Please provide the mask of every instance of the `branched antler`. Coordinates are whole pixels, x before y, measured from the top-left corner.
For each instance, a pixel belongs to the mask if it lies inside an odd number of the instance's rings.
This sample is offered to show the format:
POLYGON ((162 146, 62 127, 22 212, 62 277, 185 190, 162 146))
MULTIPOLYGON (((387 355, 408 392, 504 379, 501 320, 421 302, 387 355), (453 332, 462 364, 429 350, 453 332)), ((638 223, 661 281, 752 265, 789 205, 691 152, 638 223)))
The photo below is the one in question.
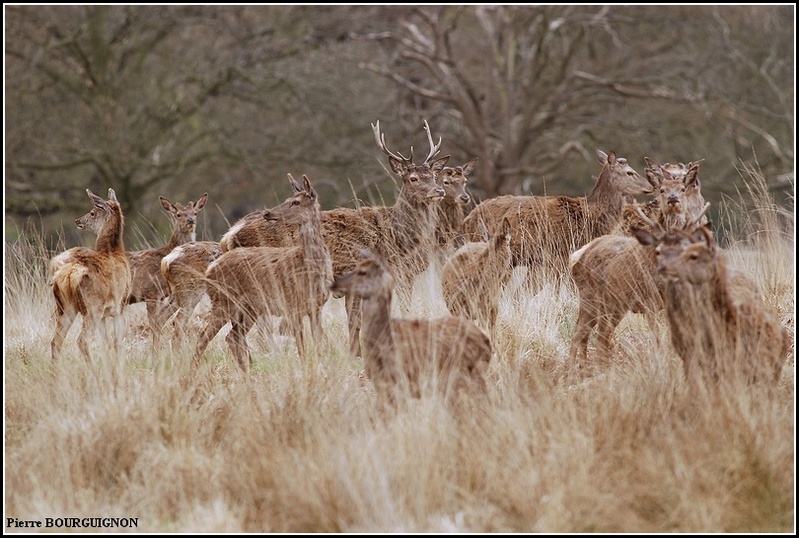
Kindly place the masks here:
POLYGON ((380 149, 390 157, 408 164, 412 164, 413 154, 413 147, 411 146, 410 156, 406 157, 398 152, 395 154, 388 149, 385 140, 385 135, 380 130, 379 120, 377 120, 376 124, 371 124, 375 137, 376 142, 380 149))
POLYGON ((442 141, 440 136, 437 144, 434 144, 430 128, 427 120, 424 120, 424 128, 427 134, 428 139, 430 146, 430 151, 425 160, 425 164, 429 164, 430 160, 434 157, 440 152, 440 148, 442 141))

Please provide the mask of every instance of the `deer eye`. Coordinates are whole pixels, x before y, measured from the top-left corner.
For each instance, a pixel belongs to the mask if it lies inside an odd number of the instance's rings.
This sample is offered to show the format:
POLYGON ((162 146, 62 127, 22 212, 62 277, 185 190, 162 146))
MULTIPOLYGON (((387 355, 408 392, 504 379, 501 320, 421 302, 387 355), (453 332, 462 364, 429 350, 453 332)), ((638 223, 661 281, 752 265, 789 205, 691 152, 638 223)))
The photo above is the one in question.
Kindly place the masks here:
POLYGON ((291 206, 296 206, 300 205, 300 201, 298 200, 293 200, 291 204, 291 206))
POLYGON ((450 181, 448 180, 443 180, 442 182, 444 186, 448 186, 450 185, 450 181))
POLYGON ((699 254, 697 253, 692 253, 689 255, 689 259, 692 260, 696 260, 699 258, 699 254))
POLYGON ((681 192, 685 192, 686 188, 684 185, 681 190, 681 192))
POLYGON ((418 181, 418 177, 416 175, 413 175, 409 176, 409 181, 413 182, 417 182, 418 181))
POLYGON ((665 194, 665 188, 660 188, 660 192, 661 194, 665 194))

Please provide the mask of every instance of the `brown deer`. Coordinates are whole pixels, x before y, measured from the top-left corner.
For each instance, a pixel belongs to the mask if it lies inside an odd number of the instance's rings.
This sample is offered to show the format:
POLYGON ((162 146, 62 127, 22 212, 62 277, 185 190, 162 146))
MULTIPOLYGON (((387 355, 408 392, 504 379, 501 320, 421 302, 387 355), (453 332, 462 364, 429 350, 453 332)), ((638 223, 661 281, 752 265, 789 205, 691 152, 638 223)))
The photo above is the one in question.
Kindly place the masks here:
POLYGON ((625 197, 652 192, 652 187, 628 164, 626 159, 618 157, 612 149, 608 154, 598 150, 597 157, 603 167, 590 195, 586 197, 551 196, 501 196, 481 202, 464 220, 464 231, 468 241, 480 240, 483 225, 492 234, 496 234, 504 216, 510 220, 512 232, 511 244, 514 266, 528 266, 528 280, 533 292, 537 292, 546 280, 559 277, 567 272, 570 253, 597 237, 609 233, 619 222, 625 197))
POLYGON ((488 241, 467 243, 458 249, 454 255, 448 259, 442 270, 442 288, 444 299, 451 314, 474 320, 494 337, 500 296, 502 290, 512 275, 510 240, 511 236, 510 222, 507 218, 503 218, 502 226, 499 233, 488 241))
POLYGON ((168 284, 160 269, 162 259, 180 245, 195 241, 196 237, 196 215, 204 208, 209 194, 205 193, 195 202, 191 201, 185 206, 179 203, 174 204, 164 197, 159 195, 160 204, 174 222, 172 235, 167 243, 160 247, 128 252, 128 256, 132 275, 131 291, 126 303, 131 304, 145 301, 148 319, 153 339, 153 346, 157 347, 160 334, 167 318, 167 306, 165 301, 169 292, 168 284))
MULTIPOLYGON (((297 226, 300 245, 288 248, 262 247, 236 248, 224 253, 209 266, 206 272, 208 292, 212 305, 208 321, 200 336, 194 358, 196 365, 209 343, 226 323, 231 322, 232 327, 226 339, 241 368, 246 372, 253 361, 245 338, 255 322, 261 315, 277 315, 289 319, 300 357, 307 355, 303 326, 304 318, 309 317, 313 339, 319 343, 324 335, 321 323, 321 311, 329 295, 329 286, 333 279, 332 266, 328 249, 322 237, 318 197, 307 176, 303 176, 303 189, 295 188, 295 194, 278 206, 263 212, 263 219, 274 221, 284 221, 297 226)), ((295 183, 290 174, 289 181, 295 183)))
POLYGON ((87 362, 91 360, 89 348, 89 339, 99 328, 108 348, 120 355, 124 326, 122 311, 124 301, 129 293, 131 284, 131 274, 123 243, 124 217, 113 188, 108 190, 108 199, 104 200, 86 188, 87 194, 94 206, 90 212, 74 221, 79 229, 89 229, 97 234, 95 248, 77 247, 68 250, 53 258, 50 263, 50 282, 56 304, 56 328, 51 344, 52 360, 57 360, 61 353, 64 340, 78 314, 83 315, 83 324, 78 340, 78 347, 87 362), (109 339, 107 325, 112 322, 113 343, 109 339))
MULTIPOLYGON (((643 247, 633 236, 609 234, 598 237, 572 254, 570 258, 570 272, 578 291, 580 302, 577 319, 571 340, 570 355, 573 360, 587 360, 587 347, 591 332, 596 326, 600 354, 605 356, 611 351, 613 332, 628 312, 643 314, 653 335, 658 336, 656 315, 664 309, 663 295, 665 286, 658 274, 654 248, 643 247)), ((675 178, 667 168, 648 161, 647 175, 659 194, 653 205, 655 220, 650 219, 640 206, 633 205, 643 229, 658 230, 681 228, 706 221, 705 213, 707 206, 698 206, 695 199, 704 200, 698 187, 687 190, 685 185, 697 185, 698 163, 693 164, 683 177, 675 178), (696 207, 700 207, 698 213, 688 213, 696 207)))
MULTIPOLYGON (((209 265, 223 253, 218 243, 211 241, 194 241, 178 246, 161 260, 160 270, 168 286, 168 302, 167 311, 173 319, 174 328, 173 341, 173 349, 177 349, 187 338, 187 328, 190 317, 206 292, 206 283, 205 274, 209 265)), ((263 210, 260 216, 263 220, 263 210)))
POLYGON ((332 292, 357 297, 362 300, 363 323, 362 334, 366 377, 372 381, 378 394, 392 399, 398 388, 406 387, 411 395, 418 397, 426 379, 431 376, 437 380, 439 388, 465 389, 485 393, 486 387, 484 376, 491 360, 492 350, 490 337, 473 322, 464 318, 450 316, 433 319, 401 319, 391 318, 393 278, 384 260, 364 251, 364 257, 353 270, 337 276, 331 287, 332 292))
POLYGON ((686 379, 692 383, 698 380, 713 382, 723 379, 744 379, 748 381, 774 383, 778 381, 791 344, 789 331, 782 325, 775 311, 766 304, 755 282, 746 275, 732 267, 718 247, 707 225, 694 230, 671 230, 654 234, 646 230, 635 231, 636 239, 646 246, 655 246, 659 273, 666 281, 665 302, 673 346, 682 360, 686 379))
POLYGON ((466 214, 466 208, 472 199, 466 188, 467 177, 473 170, 477 161, 476 157, 461 166, 451 167, 444 167, 437 175, 438 182, 445 192, 445 196, 438 204, 438 225, 436 231, 437 244, 441 252, 445 257, 450 255, 464 244, 463 229, 463 220, 466 214))

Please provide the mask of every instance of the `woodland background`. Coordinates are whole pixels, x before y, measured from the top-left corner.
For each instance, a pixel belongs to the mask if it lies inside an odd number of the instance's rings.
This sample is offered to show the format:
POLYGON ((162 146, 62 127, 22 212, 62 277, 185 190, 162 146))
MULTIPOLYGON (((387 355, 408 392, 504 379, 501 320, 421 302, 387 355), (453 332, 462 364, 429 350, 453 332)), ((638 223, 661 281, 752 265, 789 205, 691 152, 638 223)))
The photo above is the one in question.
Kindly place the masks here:
POLYGON ((114 187, 127 216, 126 247, 133 249, 162 243, 172 227, 160 208, 158 195, 183 204, 208 191, 210 204, 201 215, 198 239, 218 239, 232 221, 252 210, 273 205, 289 195, 286 174, 309 174, 319 191, 323 209, 354 204, 354 196, 368 203, 392 203, 397 187, 384 157, 375 144, 370 124, 379 119, 389 146, 396 151, 428 147, 421 125, 426 118, 453 166, 479 158, 469 186, 477 200, 505 193, 582 195, 589 191, 598 169, 594 149, 615 150, 642 173, 646 156, 664 163, 706 159, 700 170, 703 194, 714 206, 744 189, 744 168, 759 169, 776 203, 792 212, 794 199, 795 6, 217 6, 5 6, 5 233, 7 242, 23 234, 44 235, 49 244, 91 244, 94 238, 77 231, 71 221, 88 210, 85 187, 102 194, 114 187))

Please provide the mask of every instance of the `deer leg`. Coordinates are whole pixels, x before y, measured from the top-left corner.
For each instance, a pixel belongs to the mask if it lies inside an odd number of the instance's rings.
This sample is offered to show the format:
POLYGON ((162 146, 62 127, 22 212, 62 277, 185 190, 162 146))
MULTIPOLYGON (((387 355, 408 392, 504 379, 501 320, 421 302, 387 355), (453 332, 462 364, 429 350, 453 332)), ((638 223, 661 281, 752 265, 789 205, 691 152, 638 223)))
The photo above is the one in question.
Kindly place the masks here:
POLYGON ((249 368, 252 364, 252 357, 246 339, 248 333, 255 323, 255 318, 244 313, 238 313, 234 318, 232 322, 232 327, 226 338, 232 353, 237 360, 239 366, 246 374, 249 370, 249 368))
POLYGON ((191 315, 202 297, 202 292, 198 293, 194 292, 181 291, 170 296, 171 307, 174 311, 174 322, 173 349, 179 349, 186 340, 188 331, 188 322, 191 315))
POLYGON ((322 325, 321 318, 321 308, 311 310, 309 319, 312 337, 316 345, 326 344, 329 341, 322 325))
POLYGON ((98 321, 95 316, 89 312, 84 315, 83 324, 78 339, 78 347, 81 353, 84 357, 87 363, 91 362, 89 346, 89 339, 96 334, 97 330, 98 321))
POLYGON ((571 341, 570 350, 570 356, 573 361, 587 361, 587 354, 588 342, 591 333, 597 322, 596 316, 587 308, 581 304, 579 309, 577 318, 571 341))
POLYGON ((61 313, 57 313, 56 320, 56 328, 55 333, 51 342, 51 354, 53 361, 57 360, 60 356, 65 338, 77 315, 76 311, 70 309, 61 313))
POLYGON ((602 355, 607 356, 612 352, 613 346, 613 333, 615 329, 621 321, 622 316, 616 313, 610 313, 599 318, 597 331, 598 333, 598 346, 602 355))
POLYGON ((360 338, 361 310, 361 299, 348 295, 345 301, 345 306, 348 318, 349 340, 349 349, 352 357, 361 357, 360 338))
POLYGON ((154 350, 158 348, 160 341, 160 336, 164 321, 163 317, 164 309, 160 299, 153 301, 151 300, 146 302, 147 313, 153 341, 153 348, 154 350))
POLYGON ((211 313, 202 332, 201 332, 193 359, 195 365, 199 364, 200 359, 211 340, 216 336, 221 329, 227 322, 227 320, 222 311, 216 309, 212 309, 211 313))
POLYGON ((121 356, 122 346, 124 338, 125 324, 125 320, 121 311, 114 315, 111 319, 113 331, 114 347, 117 358, 121 356))

